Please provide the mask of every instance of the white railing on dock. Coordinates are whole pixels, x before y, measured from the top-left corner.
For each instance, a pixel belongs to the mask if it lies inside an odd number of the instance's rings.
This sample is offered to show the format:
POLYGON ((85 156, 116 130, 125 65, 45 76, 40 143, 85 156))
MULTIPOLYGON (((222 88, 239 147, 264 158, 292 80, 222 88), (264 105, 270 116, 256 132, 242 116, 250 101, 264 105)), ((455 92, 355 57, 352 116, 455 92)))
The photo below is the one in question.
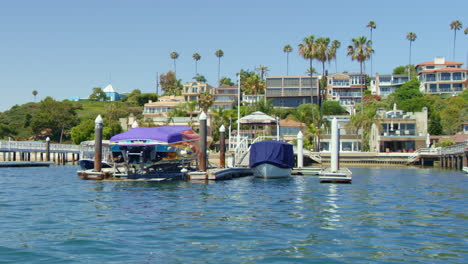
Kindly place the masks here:
POLYGON ((444 155, 451 155, 464 153, 467 149, 468 148, 468 144, 466 141, 465 143, 461 143, 443 148, 441 150, 441 154, 444 155))
MULTIPOLYGON (((19 152, 24 151, 28 151, 35 152, 33 151, 41 152, 45 152, 46 148, 46 143, 42 142, 22 141, 10 141, 0 140, 0 151, 17 151, 19 152)), ((77 153, 81 150, 79 145, 63 144, 50 144, 50 152, 68 152, 73 153, 71 152, 77 153)))
POLYGON ((421 149, 417 149, 415 152, 411 153, 410 154, 408 157, 408 163, 412 163, 419 159, 419 158, 421 155, 430 156, 439 156, 441 152, 441 148, 419 148, 421 149))

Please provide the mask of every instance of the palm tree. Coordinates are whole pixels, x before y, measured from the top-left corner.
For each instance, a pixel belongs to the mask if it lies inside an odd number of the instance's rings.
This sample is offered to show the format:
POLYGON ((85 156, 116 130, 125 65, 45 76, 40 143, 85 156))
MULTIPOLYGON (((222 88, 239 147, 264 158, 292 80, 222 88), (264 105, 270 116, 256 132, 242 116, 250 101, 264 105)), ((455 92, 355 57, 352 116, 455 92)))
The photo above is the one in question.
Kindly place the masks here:
MULTIPOLYGON (((362 80, 363 65, 365 61, 369 59, 374 52, 372 48, 372 42, 369 40, 364 36, 359 36, 361 37, 353 38, 352 41, 352 45, 348 45, 348 51, 347 56, 351 56, 352 60, 357 60, 360 64, 360 77, 362 80)), ((363 112, 363 87, 365 83, 365 82, 360 84, 361 90, 361 112, 363 112)), ((359 81, 363 82, 363 80, 359 81)))
POLYGON ((213 99, 214 101, 213 95, 208 92, 204 92, 199 95, 198 103, 204 112, 207 113, 208 109, 213 105, 213 99))
POLYGON ((462 23, 458 20, 453 21, 450 25, 450 27, 453 31, 454 29, 454 36, 453 53, 453 59, 455 62, 455 52, 456 36, 456 31, 461 29, 462 27, 462 23))
POLYGON ((34 97, 34 101, 36 102, 36 97, 38 93, 38 91, 37 90, 33 90, 32 93, 34 97))
POLYGON ((335 60, 335 71, 337 74, 337 68, 336 53, 338 48, 340 48, 341 44, 341 42, 337 40, 333 40, 331 45, 330 56, 332 60, 335 60))
MULTIPOLYGON (((304 41, 298 45, 299 49, 299 53, 304 59, 308 59, 310 64, 308 69, 312 70, 313 69, 312 64, 312 62, 315 56, 315 37, 312 35, 308 36, 310 37, 306 37, 302 40, 304 41)), ((312 72, 310 72, 311 86, 311 103, 313 103, 313 87, 312 72)))
POLYGON ((264 77, 269 70, 267 66, 261 65, 260 66, 256 68, 257 72, 260 74, 261 80, 264 80, 264 77))
MULTIPOLYGON (((374 21, 370 20, 372 21, 369 21, 367 25, 365 26, 370 28, 370 38, 371 42, 373 41, 372 34, 373 29, 376 29, 376 25, 374 21)), ((371 77, 373 74, 373 64, 372 55, 371 58, 371 77)))
POLYGON ((224 54, 223 50, 220 49, 215 52, 215 56, 218 57, 218 84, 220 80, 220 61, 222 56, 223 58, 224 54))
POLYGON ((260 94, 264 93, 265 87, 266 89, 265 81, 261 79, 258 75, 254 74, 255 75, 250 76, 245 80, 244 85, 244 89, 255 95, 255 100, 257 100, 257 95, 260 94))
POLYGON ((285 75, 289 75, 289 53, 292 52, 293 49, 292 48, 289 44, 285 45, 283 48, 283 52, 285 52, 287 56, 287 74, 285 75))
POLYGON ((406 34, 406 39, 410 41, 409 58, 409 62, 408 69, 409 81, 411 76, 410 77, 411 59, 412 43, 413 42, 417 39, 417 37, 416 33, 412 32, 410 32, 406 34))
POLYGON ((174 60, 174 72, 176 76, 176 60, 179 56, 180 55, 176 52, 174 51, 170 53, 170 58, 174 60))
POLYGON ((194 53, 192 56, 192 57, 195 61, 195 75, 199 74, 198 73, 197 69, 197 65, 198 61, 202 58, 201 57, 198 53, 194 53))
MULTIPOLYGON (((315 54, 315 58, 321 62, 322 64, 322 78, 325 78, 325 62, 330 62, 335 56, 336 58, 336 50, 337 48, 332 45, 330 45, 330 39, 328 38, 318 38, 315 42, 315 48, 316 50, 315 54)), ((319 106, 321 106, 325 89, 325 83, 321 82, 322 84, 320 88, 319 95, 319 106)))

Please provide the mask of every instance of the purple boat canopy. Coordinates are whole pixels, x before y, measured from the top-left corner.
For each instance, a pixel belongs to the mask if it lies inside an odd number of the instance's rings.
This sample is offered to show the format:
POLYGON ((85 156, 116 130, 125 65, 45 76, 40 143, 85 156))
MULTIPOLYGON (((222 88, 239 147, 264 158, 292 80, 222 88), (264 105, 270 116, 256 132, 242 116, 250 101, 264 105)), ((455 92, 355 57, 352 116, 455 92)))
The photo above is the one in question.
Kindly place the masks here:
POLYGON ((187 126, 163 126, 159 127, 155 127, 151 128, 145 127, 141 127, 133 128, 127 131, 113 136, 110 140, 111 144, 124 145, 141 145, 168 144, 172 144, 190 141, 198 140, 198 134, 192 131, 191 127, 187 126))

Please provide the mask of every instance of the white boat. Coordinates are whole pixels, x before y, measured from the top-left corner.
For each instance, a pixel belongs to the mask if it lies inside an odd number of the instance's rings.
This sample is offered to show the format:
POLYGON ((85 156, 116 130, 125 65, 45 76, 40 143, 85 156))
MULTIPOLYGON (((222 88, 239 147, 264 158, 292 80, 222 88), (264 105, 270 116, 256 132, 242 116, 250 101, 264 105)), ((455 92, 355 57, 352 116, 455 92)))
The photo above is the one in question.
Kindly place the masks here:
POLYGON ((463 167, 463 171, 468 174, 468 167, 463 167))
POLYGON ((292 169, 290 168, 283 168, 267 163, 263 163, 258 165, 253 168, 252 169, 255 177, 270 178, 281 178, 288 177, 291 175, 292 169))
POLYGON ((250 150, 249 166, 253 171, 255 177, 270 178, 282 178, 291 176, 292 169, 294 165, 294 154, 292 145, 284 142, 271 140, 272 141, 262 141, 252 144, 250 150))

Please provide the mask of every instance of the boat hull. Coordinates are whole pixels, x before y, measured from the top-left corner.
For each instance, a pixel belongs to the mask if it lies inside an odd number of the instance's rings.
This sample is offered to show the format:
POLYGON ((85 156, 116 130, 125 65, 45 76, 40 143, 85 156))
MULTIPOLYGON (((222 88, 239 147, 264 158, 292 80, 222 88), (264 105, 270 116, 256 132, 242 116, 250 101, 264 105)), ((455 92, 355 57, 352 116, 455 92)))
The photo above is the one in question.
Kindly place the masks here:
MULTIPOLYGON (((94 160, 92 159, 80 159, 79 162, 79 164, 82 170, 85 170, 94 169, 94 160)), ((111 168, 112 166, 107 163, 103 161, 102 164, 102 168, 111 168)))
POLYGON ((290 168, 283 168, 267 163, 262 163, 252 168, 255 177, 266 178, 281 178, 290 177, 291 175, 292 169, 290 168))

